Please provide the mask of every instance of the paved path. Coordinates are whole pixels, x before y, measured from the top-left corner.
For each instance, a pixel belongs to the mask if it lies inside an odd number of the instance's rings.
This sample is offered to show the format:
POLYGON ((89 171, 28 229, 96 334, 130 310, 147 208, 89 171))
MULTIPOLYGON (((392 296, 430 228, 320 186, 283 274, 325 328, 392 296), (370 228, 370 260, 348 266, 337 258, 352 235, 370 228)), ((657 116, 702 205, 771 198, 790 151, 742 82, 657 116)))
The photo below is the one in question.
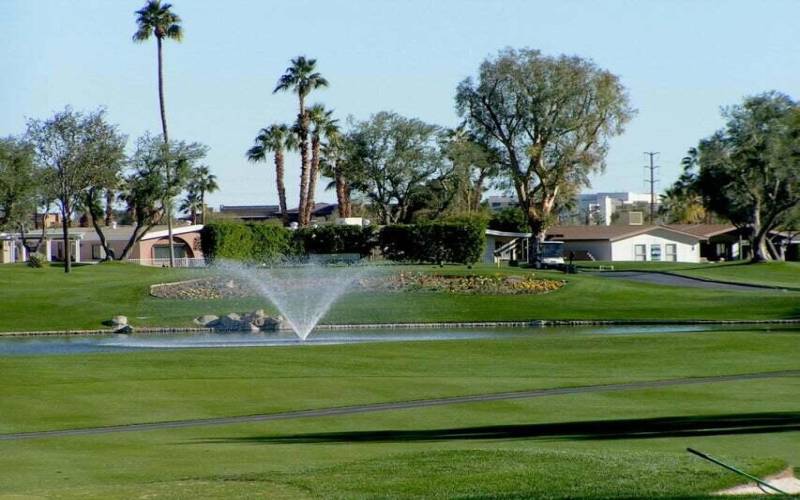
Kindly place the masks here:
POLYGON ((785 371, 762 372, 728 375, 672 379, 561 388, 539 389, 526 391, 506 392, 453 397, 394 402, 368 404, 251 415, 132 424, 113 426, 4 434, 0 434, 0 441, 9 441, 74 436, 80 436, 153 430, 179 429, 206 426, 232 425, 257 422, 358 414, 377 412, 431 407, 455 404, 525 399, 571 394, 599 393, 736 381, 800 376, 800 370, 783 370, 785 371))
POLYGON ((724 290, 741 291, 766 291, 771 289, 769 288, 760 286, 743 284, 736 284, 696 278, 674 274, 661 272, 635 271, 609 271, 592 273, 597 276, 620 279, 625 279, 653 284, 724 290))

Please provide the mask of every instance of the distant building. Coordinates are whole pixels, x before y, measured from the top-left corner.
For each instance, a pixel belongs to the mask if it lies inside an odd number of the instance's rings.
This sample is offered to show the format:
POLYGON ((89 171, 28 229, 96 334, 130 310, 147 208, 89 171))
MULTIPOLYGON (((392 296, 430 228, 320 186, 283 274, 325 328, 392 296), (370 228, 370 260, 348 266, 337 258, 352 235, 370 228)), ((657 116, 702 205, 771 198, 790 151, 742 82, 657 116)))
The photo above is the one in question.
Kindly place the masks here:
MULTIPOLYGON (((634 210, 642 211, 645 209, 649 212, 650 194, 627 192, 600 192, 598 193, 588 193, 580 194, 577 199, 578 205, 577 209, 584 224, 591 225, 610 225, 615 222, 615 213, 619 214, 623 212, 634 210)), ((656 199, 656 208, 658 208, 659 199, 656 199)), ((630 222, 624 221, 625 225, 630 222)), ((645 217, 649 214, 645 212, 645 217)))
MULTIPOLYGON (((238 220, 246 222, 254 222, 270 220, 281 219, 282 216, 279 205, 221 205, 219 211, 215 213, 219 218, 238 220)), ((338 209, 338 204, 324 203, 316 203, 312 213, 312 220, 325 220, 335 216, 338 209)), ((287 215, 289 222, 298 222, 298 208, 287 209, 287 215)))
POLYGON ((272 219, 277 219, 281 218, 280 206, 276 205, 241 205, 231 206, 221 205, 218 214, 222 218, 238 219, 244 221, 260 221, 272 219))
POLYGON ((489 196, 486 201, 489 208, 493 211, 499 211, 505 209, 505 208, 516 207, 518 206, 518 202, 516 197, 510 196, 489 196))

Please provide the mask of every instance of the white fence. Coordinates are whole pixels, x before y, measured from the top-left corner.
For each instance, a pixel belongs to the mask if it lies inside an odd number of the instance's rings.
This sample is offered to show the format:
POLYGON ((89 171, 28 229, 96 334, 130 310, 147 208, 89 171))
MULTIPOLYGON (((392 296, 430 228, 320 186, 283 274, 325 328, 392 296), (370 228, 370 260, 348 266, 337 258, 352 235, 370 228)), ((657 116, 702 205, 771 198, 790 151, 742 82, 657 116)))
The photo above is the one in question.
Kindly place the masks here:
MULTIPOLYGON (((174 258, 174 267, 191 268, 206 267, 206 262, 204 258, 174 258)), ((128 261, 144 266, 159 267, 169 267, 169 258, 151 258, 149 259, 128 259, 128 261)))

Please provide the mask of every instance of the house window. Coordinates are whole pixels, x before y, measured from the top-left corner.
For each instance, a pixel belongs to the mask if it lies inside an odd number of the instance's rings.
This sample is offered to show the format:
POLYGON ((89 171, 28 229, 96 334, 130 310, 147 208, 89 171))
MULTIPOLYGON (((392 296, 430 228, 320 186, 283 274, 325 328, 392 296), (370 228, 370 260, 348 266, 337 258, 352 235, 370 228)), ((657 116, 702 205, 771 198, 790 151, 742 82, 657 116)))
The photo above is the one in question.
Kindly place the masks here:
MULTIPOLYGON (((155 259, 169 259, 169 245, 155 245, 153 248, 153 255, 155 259)), ((187 250, 185 244, 173 244, 175 258, 187 258, 187 250)))
POLYGON ((103 258, 104 258, 102 245, 97 244, 93 244, 91 248, 91 256, 93 260, 99 260, 103 258))
POLYGON ((661 261, 661 245, 659 244, 653 244, 650 249, 650 253, 651 261, 661 261))
POLYGON ((642 244, 637 244, 635 245, 634 246, 634 260, 637 261, 646 261, 646 246, 642 244))
POLYGON ((665 244, 665 261, 673 262, 677 262, 677 244, 665 244))

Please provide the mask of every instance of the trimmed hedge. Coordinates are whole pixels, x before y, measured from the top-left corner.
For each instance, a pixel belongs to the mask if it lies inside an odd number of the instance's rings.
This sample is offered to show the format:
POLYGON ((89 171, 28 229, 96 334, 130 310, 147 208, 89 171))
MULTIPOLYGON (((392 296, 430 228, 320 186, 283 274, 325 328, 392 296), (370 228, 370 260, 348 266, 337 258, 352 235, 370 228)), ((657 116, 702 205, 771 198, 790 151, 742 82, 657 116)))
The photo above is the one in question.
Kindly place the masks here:
POLYGON ((201 232, 201 247, 206 260, 210 262, 219 258, 244 261, 263 262, 273 261, 287 255, 292 255, 295 251, 293 244, 291 231, 281 226, 266 224, 247 224, 231 222, 214 222, 205 225, 201 232))
POLYGON ((385 258, 397 261, 440 264, 449 263, 457 263, 470 265, 480 260, 485 246, 485 226, 477 221, 461 220, 423 223, 412 225, 390 225, 382 228, 379 238, 379 244, 385 258))
POLYGON ((363 257, 369 255, 376 244, 374 232, 371 227, 365 227, 349 225, 328 225, 302 228, 295 231, 294 237, 300 251, 307 254, 357 254, 363 257))
POLYGON ((210 261, 220 258, 252 262, 271 262, 286 256, 301 254, 357 254, 365 257, 378 245, 386 259, 397 261, 435 264, 454 263, 470 265, 480 260, 485 246, 485 226, 480 220, 460 220, 425 222, 411 225, 391 225, 383 227, 377 236, 371 227, 336 225, 323 225, 298 229, 294 232, 278 225, 225 222, 208 223, 201 232, 201 246, 206 259, 210 261))

